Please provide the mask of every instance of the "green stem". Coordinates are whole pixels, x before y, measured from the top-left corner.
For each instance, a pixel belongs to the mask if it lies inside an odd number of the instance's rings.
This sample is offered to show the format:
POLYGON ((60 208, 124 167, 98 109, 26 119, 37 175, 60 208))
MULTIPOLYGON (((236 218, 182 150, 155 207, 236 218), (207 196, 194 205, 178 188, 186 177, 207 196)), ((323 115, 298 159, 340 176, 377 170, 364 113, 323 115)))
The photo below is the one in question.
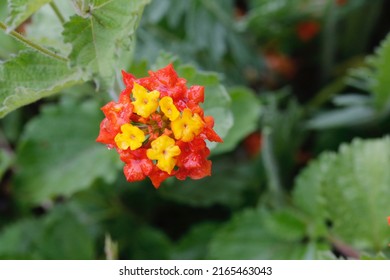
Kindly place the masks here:
POLYGON ((26 38, 17 32, 12 30, 8 33, 8 29, 6 25, 2 22, 0 20, 0 29, 4 30, 7 33, 19 41, 28 46, 43 54, 51 57, 64 62, 67 62, 68 60, 67 58, 57 54, 37 44, 26 38))
POLYGON ((62 25, 63 24, 65 23, 65 19, 58 7, 53 0, 51 3, 50 1, 50 5, 52 9, 58 18, 62 25))
POLYGON ((272 133, 271 128, 265 127, 262 132, 263 139, 262 156, 263 163, 265 168, 268 179, 268 184, 269 190, 271 197, 273 206, 280 209, 284 204, 284 196, 283 189, 280 178, 279 170, 274 154, 272 139, 272 133))

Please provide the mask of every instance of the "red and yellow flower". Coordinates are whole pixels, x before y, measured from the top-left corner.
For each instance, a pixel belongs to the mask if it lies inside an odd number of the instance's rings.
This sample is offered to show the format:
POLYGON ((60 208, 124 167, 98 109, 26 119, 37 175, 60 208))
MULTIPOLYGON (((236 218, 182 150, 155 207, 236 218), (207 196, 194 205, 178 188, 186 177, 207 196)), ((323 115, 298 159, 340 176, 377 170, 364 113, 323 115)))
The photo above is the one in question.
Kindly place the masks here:
POLYGON ((105 144, 110 148, 115 148, 124 164, 124 173, 128 182, 139 181, 149 177, 157 189, 166 178, 174 176, 182 181, 186 178, 198 179, 211 175, 211 161, 206 158, 211 154, 206 145, 205 140, 217 142, 223 141, 213 129, 214 123, 213 116, 204 116, 204 112, 199 103, 204 102, 204 87, 196 85, 187 88, 185 79, 179 77, 171 64, 155 72, 149 71, 149 76, 137 79, 131 74, 122 71, 123 80, 126 87, 121 93, 118 102, 111 101, 101 108, 105 116, 100 125, 100 132, 96 141, 105 144))

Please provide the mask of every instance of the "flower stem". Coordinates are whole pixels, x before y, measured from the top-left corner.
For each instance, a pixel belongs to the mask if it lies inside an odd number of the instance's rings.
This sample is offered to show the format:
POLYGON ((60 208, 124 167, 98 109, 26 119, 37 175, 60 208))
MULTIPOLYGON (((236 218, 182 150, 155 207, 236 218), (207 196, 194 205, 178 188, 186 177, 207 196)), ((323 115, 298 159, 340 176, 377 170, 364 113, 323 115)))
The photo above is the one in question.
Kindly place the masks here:
POLYGON ((58 18, 62 25, 63 24, 65 23, 65 19, 58 7, 53 0, 51 3, 50 1, 50 5, 52 9, 58 18))
POLYGON ((29 47, 30 47, 43 54, 51 57, 64 62, 67 62, 68 60, 67 58, 57 54, 56 53, 41 46, 35 43, 23 36, 17 32, 12 30, 13 31, 8 32, 8 28, 7 27, 4 23, 0 21, 0 29, 4 30, 8 34, 16 39, 29 47))

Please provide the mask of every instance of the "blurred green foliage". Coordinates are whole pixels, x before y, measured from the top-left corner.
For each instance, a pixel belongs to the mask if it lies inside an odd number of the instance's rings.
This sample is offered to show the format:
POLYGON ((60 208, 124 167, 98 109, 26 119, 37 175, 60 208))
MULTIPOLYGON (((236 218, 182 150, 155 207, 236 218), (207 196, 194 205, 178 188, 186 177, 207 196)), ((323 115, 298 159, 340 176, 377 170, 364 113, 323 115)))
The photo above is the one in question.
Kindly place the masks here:
POLYGON ((390 24, 386 11, 389 7, 388 1, 286 0, 189 0, 77 0, 71 1, 9 0, 0 2, 0 162, 0 259, 342 259, 346 258, 389 259, 390 229, 385 221, 390 212, 388 200, 390 189, 390 142, 389 137, 390 103, 390 24), (123 176, 121 163, 116 153, 95 142, 103 115, 99 108, 118 96, 123 87, 119 73, 123 69, 141 78, 149 69, 156 70, 172 62, 179 75, 187 80, 188 85, 199 84, 206 87, 204 111, 215 118, 215 129, 224 140, 223 144, 211 145, 212 176, 199 180, 168 180, 156 191, 148 180, 130 184, 123 176))

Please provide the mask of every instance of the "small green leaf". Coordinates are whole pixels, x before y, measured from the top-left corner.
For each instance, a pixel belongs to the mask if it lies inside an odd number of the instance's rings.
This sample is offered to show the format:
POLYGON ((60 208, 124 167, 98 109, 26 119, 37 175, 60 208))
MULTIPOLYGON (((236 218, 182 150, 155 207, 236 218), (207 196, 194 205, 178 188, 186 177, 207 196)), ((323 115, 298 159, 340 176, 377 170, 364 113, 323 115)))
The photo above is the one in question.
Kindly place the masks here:
POLYGON ((71 99, 58 106, 50 105, 46 107, 39 116, 29 122, 17 150, 17 160, 18 170, 15 183, 15 196, 21 201, 30 205, 35 205, 59 195, 68 196, 80 190, 88 188, 95 179, 102 178, 109 183, 115 179, 118 166, 118 160, 114 153, 110 152, 102 145, 95 143, 99 128, 99 123, 103 117, 96 102, 91 100, 80 104, 71 99))
POLYGON ((350 144, 341 146, 338 153, 326 153, 322 155, 300 174, 296 182, 293 196, 294 204, 307 213, 315 224, 324 224, 328 220, 332 226, 327 230, 331 234, 357 249, 379 251, 386 247, 389 242, 389 231, 386 219, 390 212, 390 205, 387 199, 390 195, 390 142, 390 138, 386 138, 374 140, 355 140, 350 144))
POLYGON ((388 77, 390 70, 390 32, 385 39, 381 42, 380 46, 376 48, 375 54, 369 56, 365 59, 366 65, 362 67, 352 69, 349 74, 347 81, 348 84, 355 87, 369 92, 372 96, 375 107, 380 110, 387 109, 390 105, 390 81, 388 77))
POLYGON ((378 108, 383 108, 389 105, 390 95, 390 81, 389 77, 390 69, 390 33, 384 40, 376 51, 376 55, 373 59, 373 63, 376 70, 374 76, 374 81, 372 90, 375 97, 375 102, 378 108))
POLYGON ((150 0, 135 0, 131 1, 125 0, 91 0, 89 1, 82 1, 79 15, 72 16, 68 22, 64 25, 64 41, 72 44, 72 50, 69 57, 73 65, 77 65, 85 68, 93 74, 99 74, 103 80, 112 78, 117 70, 115 63, 121 59, 115 56, 118 45, 129 47, 140 18, 144 7, 150 0))
POLYGON ((17 56, 0 64, 0 117, 4 116, 8 113, 22 106, 33 102, 58 92, 63 89, 74 85, 83 82, 83 75, 79 69, 69 69, 66 63, 33 51, 24 51, 17 56))
POLYGON ((52 1, 50 0, 8 0, 8 13, 9 15, 6 20, 6 24, 8 25, 8 31, 13 30, 21 24, 44 5, 52 1))
POLYGON ((276 212, 272 214, 258 209, 251 209, 238 214, 221 229, 215 235, 210 246, 210 258, 215 259, 303 259, 306 249, 304 245, 301 241, 304 235, 305 225, 291 213, 287 211, 282 214, 276 212))
POLYGON ((217 146, 213 151, 214 154, 226 152, 233 150, 239 142, 246 136, 258 128, 261 111, 260 103, 252 91, 246 88, 234 88, 229 91, 229 94, 232 100, 232 110, 234 121, 234 123, 232 127, 224 138, 224 143, 217 146))

